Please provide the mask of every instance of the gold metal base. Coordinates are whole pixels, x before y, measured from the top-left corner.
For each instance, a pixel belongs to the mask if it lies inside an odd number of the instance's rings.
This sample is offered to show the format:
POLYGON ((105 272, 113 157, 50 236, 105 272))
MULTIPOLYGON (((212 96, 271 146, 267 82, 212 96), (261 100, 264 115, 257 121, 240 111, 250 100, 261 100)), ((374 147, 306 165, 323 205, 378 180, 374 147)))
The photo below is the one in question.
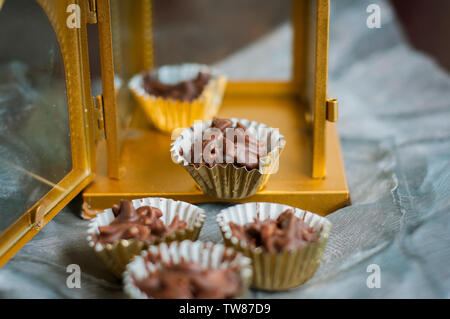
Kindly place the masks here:
MULTIPOLYGON (((312 179, 312 127, 308 120, 307 108, 291 93, 288 85, 267 85, 270 90, 264 90, 265 85, 248 85, 244 91, 241 85, 231 82, 219 113, 219 117, 230 117, 245 118, 264 123, 272 127, 279 128, 287 142, 285 149, 280 159, 279 171, 270 178, 266 187, 253 196, 236 202, 252 202, 256 201, 281 203, 301 208, 322 215, 326 215, 351 203, 345 176, 339 141, 335 124, 327 122, 326 127, 326 166, 327 174, 325 179, 312 179)), ((120 158, 121 172, 120 180, 109 179, 106 172, 106 161, 99 161, 98 173, 93 182, 83 193, 84 201, 93 209, 104 209, 110 207, 121 199, 130 199, 154 196, 170 198, 194 203, 215 202, 219 200, 204 195, 187 172, 179 165, 172 162, 170 152, 171 137, 156 131, 144 122, 145 118, 137 107, 133 126, 124 142, 120 158)))

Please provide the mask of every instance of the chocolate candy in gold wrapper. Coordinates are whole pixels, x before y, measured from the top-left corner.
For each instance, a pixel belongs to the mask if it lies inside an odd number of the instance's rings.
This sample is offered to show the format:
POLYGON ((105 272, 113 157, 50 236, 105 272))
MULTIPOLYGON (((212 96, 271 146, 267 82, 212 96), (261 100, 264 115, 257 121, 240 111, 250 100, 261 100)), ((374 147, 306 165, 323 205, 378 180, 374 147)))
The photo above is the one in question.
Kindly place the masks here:
POLYGON ((268 180, 270 175, 276 173, 278 168, 280 152, 284 149, 286 142, 284 138, 277 129, 268 127, 264 124, 243 119, 233 118, 229 120, 217 119, 211 121, 193 124, 193 126, 182 131, 180 135, 172 145, 171 152, 174 162, 183 166, 193 178, 205 194, 219 199, 242 199, 251 196, 264 187, 268 180), (197 141, 196 133, 201 130, 202 137, 200 161, 196 158, 198 154, 194 152, 197 141), (230 141, 220 129, 221 127, 232 132, 235 137, 243 142, 234 143, 234 138, 230 141), (217 160, 215 156, 220 154, 221 159, 217 160), (260 139, 261 135, 270 142, 260 139), (219 132, 211 133, 210 128, 219 132), (205 137, 208 144, 203 144, 205 137), (212 150, 207 148, 212 143, 212 150), (218 138, 214 135, 223 135, 218 138), (212 133, 215 138, 210 138, 212 133), (214 154, 211 159, 209 154, 214 154), (232 146, 228 146, 229 141, 232 146), (235 148, 240 145, 240 149, 235 148))
POLYGON ((229 225, 233 236, 239 240, 247 242, 251 247, 255 248, 260 247, 270 253, 281 253, 285 251, 293 251, 302 248, 309 243, 317 242, 318 235, 313 228, 308 225, 302 220, 295 216, 292 209, 287 209, 276 218, 269 218, 262 221, 256 218, 253 222, 241 225, 229 221, 229 225))
POLYGON ((252 278, 251 261, 240 253, 231 248, 209 242, 205 242, 185 240, 181 242, 163 243, 155 245, 144 251, 127 266, 123 278, 125 292, 132 298, 235 298, 245 296, 252 278))
POLYGON ((211 299, 226 299, 238 296, 242 288, 237 270, 232 267, 222 268, 205 268, 200 263, 194 262, 187 262, 183 260, 181 262, 165 264, 162 268, 148 274, 148 276, 141 279, 134 278, 135 284, 138 288, 150 297, 168 299, 190 299, 197 298, 202 299, 206 298, 211 299))
POLYGON ((190 164, 196 168, 203 166, 207 166, 211 168, 216 165, 220 165, 225 163, 232 163, 237 167, 244 167, 249 170, 256 169, 259 167, 259 161, 260 157, 264 156, 267 150, 265 141, 258 141, 256 136, 248 132, 245 127, 239 121, 234 125, 232 121, 228 119, 222 119, 214 117, 212 121, 210 137, 203 140, 202 147, 200 154, 196 154, 194 146, 191 149, 190 164), (195 158, 199 159, 198 163, 195 158))
POLYGON ((169 236, 177 231, 181 231, 187 227, 186 222, 182 220, 176 215, 168 226, 160 218, 162 214, 161 210, 155 207, 147 206, 142 206, 135 209, 131 201, 122 200, 120 206, 114 205, 112 210, 116 218, 107 226, 98 226, 99 234, 94 236, 94 240, 104 244, 111 244, 120 239, 134 239, 145 242, 153 242, 166 236, 169 236))
POLYGON ((156 79, 152 78, 149 74, 146 74, 143 79, 143 87, 147 93, 158 97, 169 98, 176 100, 185 101, 191 101, 199 97, 202 92, 210 79, 211 75, 207 73, 198 72, 197 77, 194 79, 183 81, 179 83, 172 85, 162 83, 156 79))
POLYGON ((222 233, 226 246, 231 247, 241 252, 252 260, 253 272, 252 287, 270 291, 279 291, 294 288, 304 283, 312 277, 320 264, 329 235, 332 224, 325 218, 303 210, 285 205, 270 203, 246 203, 248 204, 237 205, 223 210, 217 217, 217 221, 222 233), (306 223, 313 231, 304 233, 304 227, 298 232, 302 236, 302 244, 282 251, 268 251, 261 246, 256 247, 246 240, 241 240, 233 234, 230 222, 242 226, 251 223, 256 219, 262 222, 269 219, 276 219, 287 210, 292 210, 294 215, 306 223), (315 238, 309 237, 312 233, 317 234, 315 238), (303 234, 308 238, 307 242, 303 238, 303 234))
MULTIPOLYGON (((115 207, 116 214, 123 209, 125 213, 120 222, 117 220, 115 215, 112 209, 106 210, 91 221, 88 231, 88 243, 102 259, 107 266, 116 276, 121 277, 126 265, 137 255, 143 250, 152 245, 164 242, 181 241, 187 239, 195 240, 197 239, 205 219, 205 214, 203 210, 189 203, 163 198, 142 198, 144 199, 134 200, 130 208, 130 202, 124 200, 121 204, 121 207, 115 207), (135 236, 129 236, 129 233, 137 224, 149 231, 148 235, 153 231, 162 236, 146 236, 142 237, 142 233, 138 232, 135 236), (146 221, 154 223, 156 219, 148 220, 150 215, 159 216, 156 225, 148 225, 144 226, 146 221), (105 238, 101 238, 101 231, 106 229, 105 238), (110 226, 115 220, 117 225, 110 226), (111 242, 107 239, 117 239, 111 242), (142 221, 144 225, 140 224, 142 221)), ((117 218, 119 218, 121 214, 118 214, 117 218)))
POLYGON ((217 114, 221 105, 227 81, 226 77, 215 70, 205 65, 189 63, 178 65, 167 65, 143 74, 137 74, 130 80, 129 85, 130 90, 147 117, 154 127, 161 131, 169 134, 178 129, 187 127, 193 124, 197 120, 209 120, 217 114))

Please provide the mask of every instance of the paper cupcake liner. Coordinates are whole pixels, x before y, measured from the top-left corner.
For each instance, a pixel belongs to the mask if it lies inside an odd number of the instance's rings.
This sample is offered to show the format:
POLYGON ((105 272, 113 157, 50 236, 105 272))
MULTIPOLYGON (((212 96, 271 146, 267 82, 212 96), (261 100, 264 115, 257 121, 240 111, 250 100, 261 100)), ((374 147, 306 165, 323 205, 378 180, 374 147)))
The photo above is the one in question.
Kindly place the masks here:
POLYGON ((124 287, 124 291, 129 297, 139 299, 149 299, 149 297, 137 287, 134 282, 133 277, 138 280, 144 278, 157 269, 162 267, 161 262, 153 263, 148 261, 148 256, 151 255, 156 257, 164 263, 177 263, 181 261, 187 262, 192 261, 200 264, 206 268, 217 268, 236 267, 239 272, 241 283, 241 293, 238 297, 243 297, 247 292, 252 276, 251 260, 233 249, 220 244, 214 244, 210 242, 205 243, 200 241, 194 242, 187 240, 181 242, 163 243, 156 246, 152 246, 147 250, 145 250, 129 264, 127 265, 126 270, 123 275, 124 287))
POLYGON ((217 114, 221 104, 227 81, 226 77, 215 70, 205 65, 188 63, 179 65, 170 65, 164 66, 152 72, 157 79, 162 82, 168 84, 175 84, 185 80, 189 80, 195 78, 199 71, 210 74, 211 78, 201 94, 198 98, 192 101, 183 101, 171 99, 166 99, 148 94, 143 87, 143 78, 145 74, 139 74, 134 76, 129 83, 129 88, 144 111, 147 117, 156 128, 167 133, 171 133, 176 129, 188 127, 193 124, 195 120, 210 120, 217 114))
POLYGON ((87 240, 89 244, 101 258, 109 269, 117 276, 121 277, 126 265, 137 255, 143 250, 150 246, 162 242, 181 241, 186 239, 195 240, 197 239, 206 216, 204 211, 198 207, 185 202, 162 198, 145 198, 132 201, 134 207, 149 206, 159 208, 163 214, 161 218, 168 226, 177 214, 179 219, 184 221, 188 224, 186 228, 173 234, 151 242, 145 242, 132 239, 128 240, 121 239, 111 244, 102 244, 94 241, 93 235, 99 233, 98 227, 108 225, 115 219, 112 209, 108 209, 97 215, 89 224, 87 240))
POLYGON ((255 134, 259 139, 264 131, 265 138, 270 139, 270 148, 268 148, 268 154, 264 157, 260 158, 259 169, 248 170, 244 167, 237 167, 231 163, 224 165, 219 164, 212 167, 202 166, 197 168, 190 165, 186 158, 180 155, 180 151, 187 155, 190 151, 196 126, 203 132, 211 127, 211 120, 195 124, 189 128, 183 130, 176 140, 172 144, 171 153, 173 161, 183 166, 196 182, 205 194, 212 197, 223 199, 241 199, 249 197, 253 195, 265 186, 271 174, 275 173, 279 163, 279 157, 286 144, 284 137, 278 131, 263 124, 245 119, 230 118, 234 125, 238 122, 255 134))
POLYGON ((258 202, 238 205, 222 210, 217 217, 217 221, 223 236, 226 246, 231 247, 241 252, 252 260, 253 271, 254 272, 252 286, 259 289, 271 291, 278 291, 285 290, 296 287, 303 284, 313 276, 320 264, 329 235, 331 227, 331 223, 325 218, 309 212, 293 207, 279 204, 258 202), (293 209, 296 216, 302 219, 316 231, 320 231, 320 237, 315 243, 308 243, 302 248, 291 251, 287 251, 279 253, 270 253, 266 251, 261 247, 255 248, 233 236, 228 222, 233 222, 240 225, 253 222, 255 218, 259 220, 264 220, 270 218, 275 219, 287 209, 293 209))

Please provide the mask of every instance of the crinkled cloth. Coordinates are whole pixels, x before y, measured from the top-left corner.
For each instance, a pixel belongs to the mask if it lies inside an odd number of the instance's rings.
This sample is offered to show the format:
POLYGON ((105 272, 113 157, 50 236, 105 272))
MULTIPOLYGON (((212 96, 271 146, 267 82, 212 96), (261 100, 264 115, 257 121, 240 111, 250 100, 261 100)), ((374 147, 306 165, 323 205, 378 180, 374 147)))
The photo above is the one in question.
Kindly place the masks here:
MULTIPOLYGON (((390 298, 429 297, 450 298, 450 165, 450 77, 428 57, 416 52, 407 45, 390 9, 384 1, 340 1, 332 1, 329 90, 332 96, 340 99, 339 129, 346 169, 353 205, 339 210, 329 216, 333 226, 322 264, 313 278, 301 287, 287 292, 273 293, 251 291, 248 297, 271 298, 390 298), (382 29, 370 29, 366 27, 366 7, 371 3, 378 3, 381 7, 382 29), (381 273, 381 288, 368 288, 366 281, 369 275, 366 268, 372 264, 379 265, 381 273)), ((87 223, 79 218, 80 202, 79 197, 69 205, 12 259, 0 272, 0 297, 75 298, 101 297, 105 298, 124 297, 119 282, 112 277, 85 242, 87 223), (77 263, 82 269, 81 288, 68 289, 66 266, 77 263)), ((274 76, 282 78, 289 75, 290 30, 288 26, 282 26, 271 34, 219 64, 228 74, 238 76, 243 72, 268 77, 274 76)), ((209 214, 199 239, 220 242, 221 237, 215 222, 215 214, 226 205, 204 204, 209 214)))

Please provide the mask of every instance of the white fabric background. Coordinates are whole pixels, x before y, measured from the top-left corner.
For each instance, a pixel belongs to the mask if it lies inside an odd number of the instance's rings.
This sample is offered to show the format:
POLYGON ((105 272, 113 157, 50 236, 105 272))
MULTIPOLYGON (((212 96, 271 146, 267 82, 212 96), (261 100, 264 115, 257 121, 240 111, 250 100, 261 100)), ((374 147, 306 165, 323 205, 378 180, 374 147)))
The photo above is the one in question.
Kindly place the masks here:
MULTIPOLYGON (((299 289, 278 293, 250 292, 249 297, 268 298, 434 298, 449 298, 450 276, 450 126, 450 77, 429 58, 411 49, 406 43, 391 11, 384 1, 333 0, 332 6, 329 91, 340 100, 339 128, 345 164, 353 205, 329 215, 333 228, 321 266, 313 279, 299 289), (368 29, 366 25, 366 8, 371 2, 382 6, 382 29, 368 29), (370 289, 366 286, 367 266, 374 263, 381 267, 381 289, 370 289)), ((85 238, 87 223, 79 218, 80 199, 76 198, 5 266, 0 271, 0 298, 119 298, 124 297, 119 282, 112 277, 87 245, 85 238), (82 270, 81 289, 66 288, 66 266, 70 264, 79 264, 82 270)), ((287 25, 280 27, 271 34, 218 65, 229 74, 239 76, 247 74, 283 78, 289 75, 290 30, 287 25)), ((222 241, 214 220, 218 210, 227 205, 207 204, 208 218, 200 236, 201 240, 222 241)))

